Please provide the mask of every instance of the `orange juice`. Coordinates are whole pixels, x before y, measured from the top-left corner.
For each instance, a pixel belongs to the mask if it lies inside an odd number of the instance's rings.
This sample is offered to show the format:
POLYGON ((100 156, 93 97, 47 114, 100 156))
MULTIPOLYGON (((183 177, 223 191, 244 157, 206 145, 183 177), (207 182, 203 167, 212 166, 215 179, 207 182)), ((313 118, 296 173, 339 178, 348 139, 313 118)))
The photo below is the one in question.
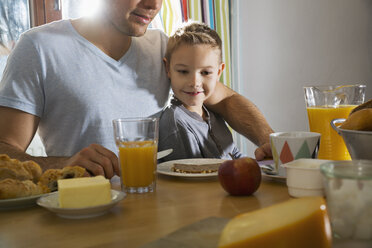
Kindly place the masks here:
POLYGON ((125 187, 147 187, 152 184, 155 180, 156 172, 156 162, 157 146, 154 141, 135 141, 133 142, 120 142, 119 147, 119 155, 120 159, 121 171, 122 182, 125 187))
POLYGON ((308 107, 307 109, 310 129, 311 132, 316 132, 321 133, 320 150, 319 148, 318 159, 341 160, 351 160, 351 158, 346 147, 342 137, 332 128, 330 124, 331 120, 338 118, 347 118, 352 109, 356 107, 356 105, 341 105, 337 107, 328 107, 324 106, 314 107, 308 107))

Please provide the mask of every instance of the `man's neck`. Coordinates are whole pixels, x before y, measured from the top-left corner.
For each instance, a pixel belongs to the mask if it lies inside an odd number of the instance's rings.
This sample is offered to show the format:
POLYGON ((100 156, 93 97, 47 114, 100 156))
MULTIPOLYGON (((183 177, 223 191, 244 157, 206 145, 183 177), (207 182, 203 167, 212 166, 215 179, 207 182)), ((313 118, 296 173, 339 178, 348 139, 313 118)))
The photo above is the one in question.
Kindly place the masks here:
POLYGON ((79 19, 71 20, 72 25, 80 35, 86 39, 110 57, 116 60, 118 60, 123 57, 128 50, 130 46, 131 42, 131 37, 123 34, 118 31, 112 24, 105 20, 99 19, 81 18, 79 19))

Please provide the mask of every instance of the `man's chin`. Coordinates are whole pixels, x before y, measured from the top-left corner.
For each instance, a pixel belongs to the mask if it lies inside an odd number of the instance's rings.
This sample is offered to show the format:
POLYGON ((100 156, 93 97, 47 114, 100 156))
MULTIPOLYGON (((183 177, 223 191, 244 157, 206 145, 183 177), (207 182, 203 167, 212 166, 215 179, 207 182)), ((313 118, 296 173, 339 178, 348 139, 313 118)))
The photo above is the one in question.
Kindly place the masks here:
POLYGON ((134 33, 134 34, 130 36, 135 37, 139 37, 143 36, 146 32, 146 30, 144 31, 139 33, 138 31, 138 33, 134 33))
POLYGON ((126 35, 134 37, 138 37, 142 36, 146 33, 148 26, 149 25, 144 26, 142 25, 136 24, 132 26, 128 31, 127 33, 126 31, 126 35))

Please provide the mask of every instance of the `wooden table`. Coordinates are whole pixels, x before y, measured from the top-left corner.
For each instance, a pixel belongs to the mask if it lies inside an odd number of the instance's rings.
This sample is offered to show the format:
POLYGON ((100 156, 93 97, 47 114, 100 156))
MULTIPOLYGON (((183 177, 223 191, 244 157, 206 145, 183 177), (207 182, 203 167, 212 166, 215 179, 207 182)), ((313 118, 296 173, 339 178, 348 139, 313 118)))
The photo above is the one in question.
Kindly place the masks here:
MULTIPOLYGON (((240 213, 255 210, 290 199, 285 183, 263 179, 261 186, 253 196, 239 197, 229 196, 222 188, 217 179, 200 180, 175 178, 159 175, 156 193, 134 194, 129 195, 115 206, 108 214, 95 218, 74 220, 61 218, 45 209, 38 206, 17 210, 0 211, 0 247, 12 248, 25 247, 69 247, 138 247, 168 234, 182 227, 211 216, 224 217, 233 217, 240 213)), ((119 187, 114 183, 114 188, 119 187)))

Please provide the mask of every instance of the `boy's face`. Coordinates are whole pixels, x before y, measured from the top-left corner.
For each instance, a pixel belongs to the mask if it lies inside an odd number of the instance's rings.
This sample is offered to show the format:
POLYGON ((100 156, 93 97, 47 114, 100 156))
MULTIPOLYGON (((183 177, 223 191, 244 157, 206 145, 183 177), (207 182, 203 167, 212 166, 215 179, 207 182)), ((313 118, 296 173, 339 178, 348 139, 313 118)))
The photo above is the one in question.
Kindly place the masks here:
POLYGON ((196 112, 200 112, 204 101, 212 94, 223 70, 225 65, 220 62, 220 52, 217 48, 213 48, 208 45, 182 45, 176 49, 171 56, 170 64, 166 62, 166 66, 169 78, 171 79, 171 83, 172 89, 176 97, 181 101, 182 101, 184 106, 191 111, 196 112))
POLYGON ((162 0, 103 0, 105 15, 108 20, 117 30, 125 35, 130 36, 142 36, 146 31, 148 26, 153 19, 160 10, 162 4, 162 0))

